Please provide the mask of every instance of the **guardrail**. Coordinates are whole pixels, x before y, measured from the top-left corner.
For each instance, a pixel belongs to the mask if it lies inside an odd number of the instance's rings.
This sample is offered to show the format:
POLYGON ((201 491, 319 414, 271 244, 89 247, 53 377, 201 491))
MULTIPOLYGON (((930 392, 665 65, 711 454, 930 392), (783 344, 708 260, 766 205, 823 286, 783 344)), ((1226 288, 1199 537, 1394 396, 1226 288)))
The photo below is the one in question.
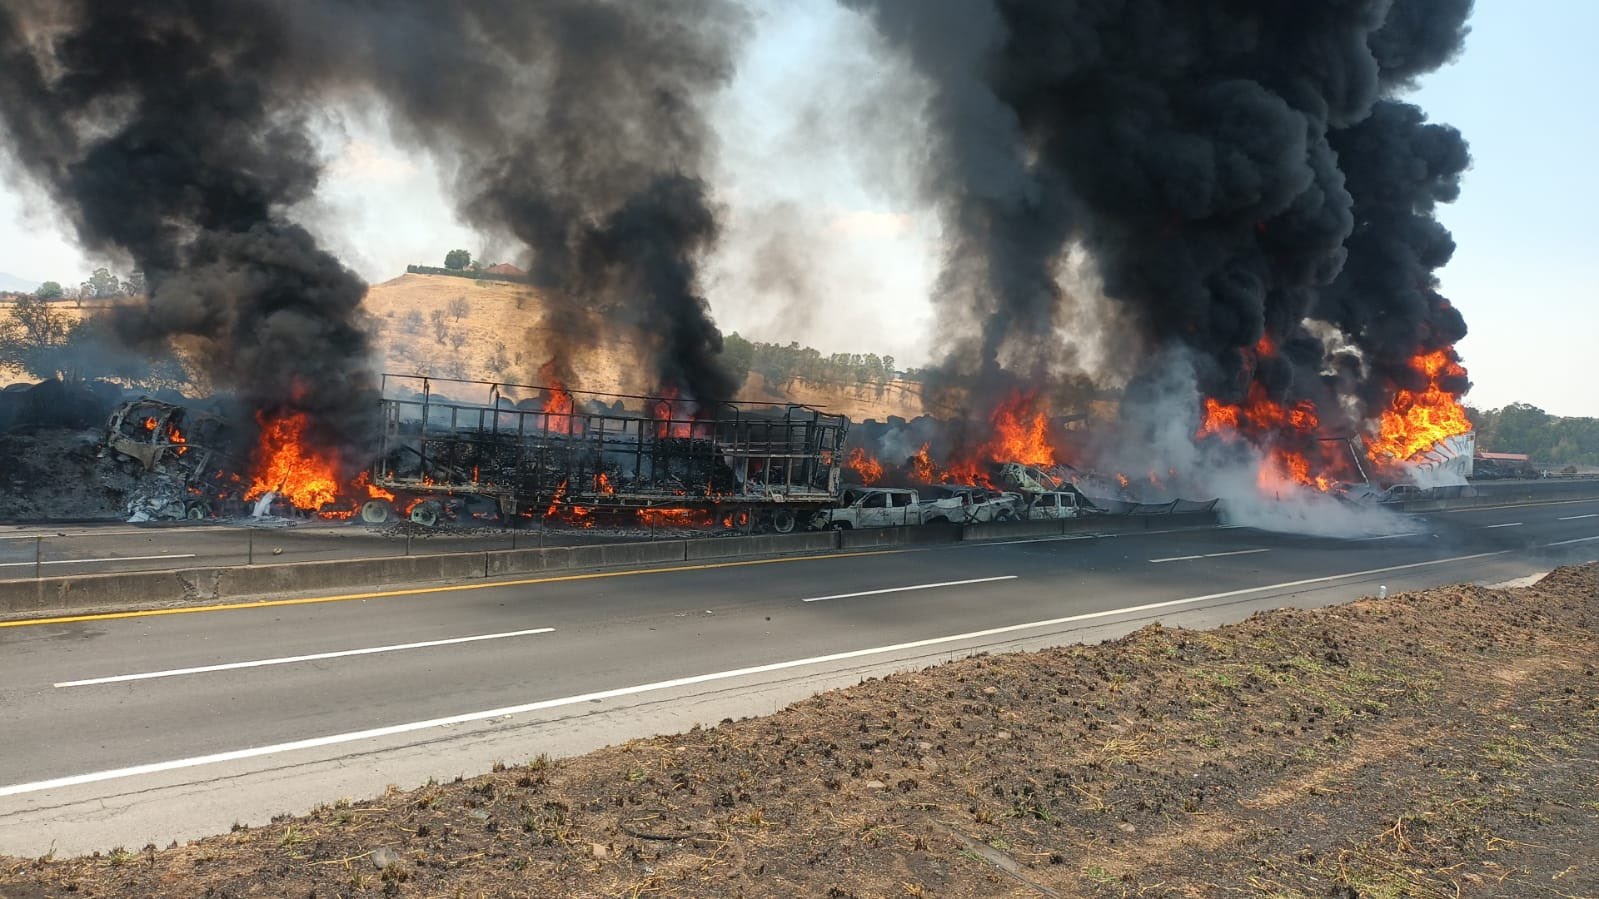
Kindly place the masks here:
POLYGON ((948 524, 775 535, 562 546, 256 565, 209 567, 48 577, 0 581, 0 615, 136 609, 193 603, 241 602, 266 596, 330 590, 367 590, 429 582, 457 582, 585 570, 608 569, 833 552, 847 550, 991 540, 1022 539, 1074 534, 1127 533, 1159 528, 1207 526, 1216 523, 1214 511, 1151 516, 1109 515, 1057 521, 962 525, 948 524))

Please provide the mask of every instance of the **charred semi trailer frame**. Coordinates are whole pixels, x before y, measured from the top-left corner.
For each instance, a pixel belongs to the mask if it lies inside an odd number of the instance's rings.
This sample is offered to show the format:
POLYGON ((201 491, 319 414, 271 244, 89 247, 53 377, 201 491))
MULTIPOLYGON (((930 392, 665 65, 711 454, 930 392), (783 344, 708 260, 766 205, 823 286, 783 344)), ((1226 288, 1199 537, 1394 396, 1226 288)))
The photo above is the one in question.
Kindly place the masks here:
MULTIPOLYGON (((804 406, 727 403, 689 413, 692 404, 669 398, 583 394, 576 400, 564 389, 415 377, 420 389, 398 398, 390 394, 411 377, 385 375, 381 441, 371 483, 397 495, 396 503, 414 511, 417 497, 436 499, 412 519, 432 523, 439 497, 482 497, 495 500, 501 515, 537 518, 626 514, 637 517, 645 509, 711 516, 744 529, 788 533, 806 525, 814 511, 834 505, 839 494, 842 455, 849 419, 804 406), (488 389, 488 403, 465 403, 436 395, 435 386, 445 384, 488 389), (507 393, 529 397, 515 403, 507 393)), ((377 500, 362 508, 364 520, 383 520, 390 510, 377 500)))

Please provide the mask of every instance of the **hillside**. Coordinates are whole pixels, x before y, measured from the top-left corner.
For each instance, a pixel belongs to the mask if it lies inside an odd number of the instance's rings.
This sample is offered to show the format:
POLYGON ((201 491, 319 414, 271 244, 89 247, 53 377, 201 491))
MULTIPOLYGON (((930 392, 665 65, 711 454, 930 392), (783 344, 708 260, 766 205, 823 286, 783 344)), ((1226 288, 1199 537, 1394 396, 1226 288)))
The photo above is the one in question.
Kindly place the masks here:
POLYGON ((1276 610, 1207 632, 1149 626, 1115 642, 965 659, 820 695, 768 716, 628 743, 564 761, 544 759, 363 801, 337 800, 305 816, 172 847, 118 848, 87 858, 0 859, 0 897, 288 896, 1029 897, 1546 897, 1599 897, 1599 614, 1599 567, 1563 568, 1529 588, 1448 587, 1319 610, 1276 610))
MULTIPOLYGON (((545 383, 538 369, 555 354, 565 332, 604 336, 602 343, 570 353, 576 377, 571 387, 602 392, 643 393, 659 387, 638 362, 647 355, 648 338, 639 329, 542 296, 536 289, 524 285, 435 275, 409 274, 371 286, 365 304, 375 326, 374 345, 380 371, 532 384, 545 383), (435 310, 443 315, 442 323, 434 320, 435 310)), ((858 420, 896 416, 911 418, 923 413, 919 383, 894 381, 882 386, 817 383, 796 379, 778 387, 753 374, 738 396, 742 401, 793 402, 822 406, 858 420)))
MULTIPOLYGON (((646 357, 647 337, 635 328, 544 297, 530 286, 500 281, 482 281, 438 275, 408 274, 371 286, 364 305, 370 317, 376 371, 526 384, 546 383, 539 370, 565 342, 575 375, 568 387, 606 393, 647 393, 658 387, 638 360, 646 357), (562 334, 604 335, 598 345, 585 346, 585 341, 563 341, 562 334)), ((920 383, 896 380, 883 385, 824 383, 795 379, 780 387, 768 384, 758 375, 752 375, 737 399, 762 402, 794 402, 824 407, 857 420, 895 416, 912 418, 923 413, 920 383)), ((116 300, 102 300, 81 305, 64 302, 55 307, 72 322, 116 300)), ((19 369, 0 365, 0 385, 35 380, 19 369)), ((10 305, 0 301, 0 316, 9 315, 10 305)))

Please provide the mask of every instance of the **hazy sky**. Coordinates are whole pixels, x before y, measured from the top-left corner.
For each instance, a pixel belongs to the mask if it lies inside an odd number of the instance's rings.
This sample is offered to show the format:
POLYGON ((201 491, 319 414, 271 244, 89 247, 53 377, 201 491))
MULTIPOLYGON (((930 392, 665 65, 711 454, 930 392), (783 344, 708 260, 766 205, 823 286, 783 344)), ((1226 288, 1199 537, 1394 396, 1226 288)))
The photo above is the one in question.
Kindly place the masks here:
MULTIPOLYGON (((885 352, 910 365, 931 357, 927 292, 939 265, 938 221, 914 196, 917 92, 903 83, 903 64, 880 51, 868 30, 829 0, 759 3, 755 30, 734 87, 712 105, 722 144, 714 185, 727 213, 723 248, 707 268, 707 292, 720 325, 756 339, 806 342, 826 351, 885 352)), ((1592 210, 1599 208, 1599 175, 1590 158, 1599 138, 1589 93, 1599 82, 1599 59, 1588 46, 1599 31, 1599 4, 1584 0, 1479 1, 1462 59, 1428 78, 1412 98, 1436 121, 1457 125, 1470 142, 1474 160, 1459 201, 1441 214, 1459 244, 1455 259, 1443 273, 1444 291, 1463 310, 1472 332, 1460 347, 1475 384, 1468 401, 1485 409, 1521 400, 1559 414, 1599 416, 1599 385, 1584 373, 1599 354, 1599 290, 1589 264, 1594 234, 1592 210)), ((322 135, 331 165, 315 206, 297 211, 356 270, 373 282, 395 277, 409 261, 440 265, 445 251, 457 245, 515 262, 517 250, 455 222, 447 199, 449 166, 389 143, 380 117, 331 114, 322 135)), ((0 270, 34 280, 80 281, 99 260, 85 259, 38 193, 9 179, 0 185, 0 270)))

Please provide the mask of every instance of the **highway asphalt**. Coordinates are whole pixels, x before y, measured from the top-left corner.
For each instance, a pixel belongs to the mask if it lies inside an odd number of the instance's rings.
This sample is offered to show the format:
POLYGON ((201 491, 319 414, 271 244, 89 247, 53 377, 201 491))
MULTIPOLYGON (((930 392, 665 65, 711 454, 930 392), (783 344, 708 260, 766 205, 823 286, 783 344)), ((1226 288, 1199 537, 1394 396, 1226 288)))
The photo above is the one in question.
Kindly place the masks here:
POLYGON ((420 588, 263 607, 0 625, 0 855, 82 851, 195 837, 334 799, 486 769, 492 761, 585 751, 594 746, 773 709, 817 690, 977 651, 1029 648, 1116 636, 1152 620, 1201 627, 1237 620, 1260 608, 1325 605, 1389 591, 1468 581, 1496 583, 1599 556, 1599 498, 1397 517, 1396 535, 1373 539, 1332 539, 1229 528, 935 546, 888 551, 420 588))

